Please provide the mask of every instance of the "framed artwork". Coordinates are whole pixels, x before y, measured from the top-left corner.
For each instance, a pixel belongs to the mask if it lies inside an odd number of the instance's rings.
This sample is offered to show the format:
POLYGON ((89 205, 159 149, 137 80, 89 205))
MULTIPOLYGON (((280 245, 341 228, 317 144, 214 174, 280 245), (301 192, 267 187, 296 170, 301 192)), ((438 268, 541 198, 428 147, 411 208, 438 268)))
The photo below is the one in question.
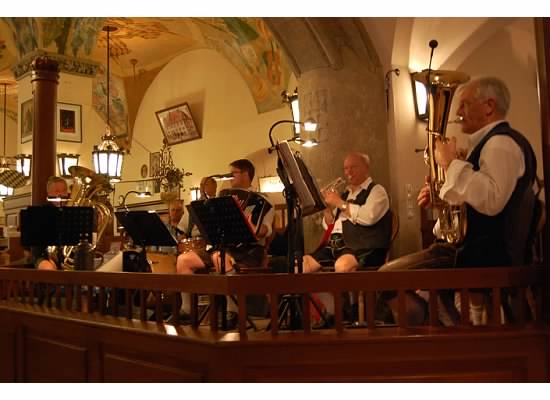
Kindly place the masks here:
POLYGON ((159 123, 165 139, 168 145, 172 145, 192 140, 201 138, 201 135, 196 126, 192 117, 188 103, 183 103, 156 112, 156 116, 159 123))
POLYGON ((33 122, 34 118, 33 105, 33 100, 32 98, 22 103, 21 104, 20 120, 21 132, 21 143, 25 143, 32 140, 33 130, 33 122))
POLYGON ((57 103, 56 122, 56 139, 60 141, 77 142, 82 142, 81 115, 81 106, 76 104, 61 103, 57 103))
POLYGON ((158 176, 158 175, 160 171, 160 152, 153 152, 155 153, 150 153, 149 177, 153 177, 158 176))

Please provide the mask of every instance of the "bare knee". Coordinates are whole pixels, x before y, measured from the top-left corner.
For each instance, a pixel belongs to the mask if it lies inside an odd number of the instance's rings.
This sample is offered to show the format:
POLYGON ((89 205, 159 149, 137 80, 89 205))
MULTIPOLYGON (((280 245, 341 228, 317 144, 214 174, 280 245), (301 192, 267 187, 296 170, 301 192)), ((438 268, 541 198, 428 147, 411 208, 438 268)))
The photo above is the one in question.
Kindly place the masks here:
POLYGON ((352 272, 356 270, 359 265, 357 260, 353 255, 349 254, 345 254, 338 258, 335 263, 335 272, 352 272))
POLYGON ((191 251, 191 252, 184 253, 180 254, 177 258, 176 264, 177 274, 192 274, 195 269, 204 268, 205 266, 199 256, 195 253, 191 251))
POLYGON ((313 257, 309 255, 305 255, 303 258, 303 273, 312 273, 317 272, 320 270, 321 266, 313 257))

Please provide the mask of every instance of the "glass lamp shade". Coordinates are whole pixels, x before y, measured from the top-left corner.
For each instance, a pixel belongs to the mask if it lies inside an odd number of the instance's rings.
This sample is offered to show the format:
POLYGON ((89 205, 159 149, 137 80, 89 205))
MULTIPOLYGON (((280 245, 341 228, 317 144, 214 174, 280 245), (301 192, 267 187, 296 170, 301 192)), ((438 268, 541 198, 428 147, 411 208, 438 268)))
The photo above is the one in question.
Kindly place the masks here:
POLYGON ((119 182, 121 178, 121 173, 124 153, 112 139, 112 137, 109 133, 102 137, 102 143, 98 146, 94 146, 94 149, 92 153, 95 172, 99 174, 107 175, 111 182, 119 182))
POLYGON ((11 187, 10 187, 0 184, 0 199, 2 199, 6 197, 6 196, 10 196, 13 195, 14 189, 11 187))
POLYGON ((61 176, 66 178, 71 177, 71 173, 69 171, 70 166, 77 166, 79 161, 79 154, 71 154, 61 153, 57 155, 58 161, 58 169, 61 176))
POLYGON ((29 178, 31 174, 32 156, 27 154, 19 154, 15 156, 16 162, 16 171, 22 174, 26 177, 29 178))
POLYGON ((191 187, 190 189, 191 199, 192 201, 199 200, 200 196, 200 188, 198 187, 191 187))

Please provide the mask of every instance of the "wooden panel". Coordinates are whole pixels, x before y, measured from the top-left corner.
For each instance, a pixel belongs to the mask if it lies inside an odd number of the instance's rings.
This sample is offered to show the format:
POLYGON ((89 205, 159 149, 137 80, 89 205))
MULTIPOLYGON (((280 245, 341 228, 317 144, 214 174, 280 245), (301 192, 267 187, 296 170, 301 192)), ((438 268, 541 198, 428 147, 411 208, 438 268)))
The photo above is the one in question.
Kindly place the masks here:
MULTIPOLYGON (((202 374, 183 368, 175 368, 158 363, 147 362, 139 359, 133 359, 107 354, 103 360, 105 382, 202 382, 203 378, 202 374)), ((158 362, 162 361, 162 357, 159 357, 158 362)))
POLYGON ((15 350, 16 346, 15 337, 15 332, 11 330, 2 329, 0 332, 0 382, 15 382, 15 350))
POLYGON ((24 338, 25 347, 24 352, 24 380, 27 382, 87 382, 87 353, 86 348, 55 340, 46 337, 33 334, 27 334, 24 338))

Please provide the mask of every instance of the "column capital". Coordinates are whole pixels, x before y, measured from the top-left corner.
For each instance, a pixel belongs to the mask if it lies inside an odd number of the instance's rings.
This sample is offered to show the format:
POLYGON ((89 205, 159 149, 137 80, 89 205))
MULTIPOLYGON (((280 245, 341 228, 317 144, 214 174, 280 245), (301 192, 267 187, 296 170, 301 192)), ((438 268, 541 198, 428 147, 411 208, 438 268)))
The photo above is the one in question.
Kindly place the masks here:
MULTIPOLYGON (((59 72, 68 73, 83 76, 94 77, 97 73, 100 64, 91 60, 81 59, 49 52, 38 50, 27 54, 16 64, 11 69, 16 79, 18 80, 31 72, 33 68, 32 66, 35 59, 39 58, 54 61, 59 65, 59 72)), ((44 69, 48 69, 47 65, 41 65, 44 69)))

